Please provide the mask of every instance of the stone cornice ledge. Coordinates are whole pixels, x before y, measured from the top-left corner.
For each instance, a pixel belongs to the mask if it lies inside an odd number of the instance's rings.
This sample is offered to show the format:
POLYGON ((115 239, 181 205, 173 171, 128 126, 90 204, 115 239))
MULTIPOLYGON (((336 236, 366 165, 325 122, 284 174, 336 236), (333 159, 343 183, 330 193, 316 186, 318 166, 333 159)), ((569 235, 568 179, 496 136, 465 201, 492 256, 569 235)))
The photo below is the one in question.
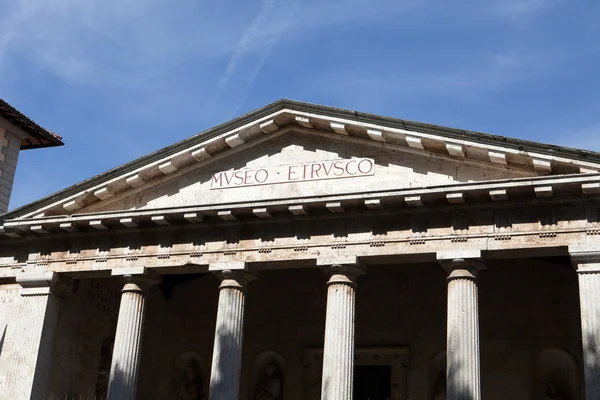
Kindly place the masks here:
POLYGON ((573 266, 579 273, 600 273, 600 241, 595 243, 577 243, 569 245, 569 252, 573 266))
POLYGON ((535 188, 542 187, 560 188, 564 192, 581 196, 600 194, 600 173, 591 174, 566 175, 464 183, 431 187, 378 191, 360 192, 299 198, 275 199, 245 202, 201 205, 175 208, 152 209, 67 215, 11 220, 7 220, 0 228, 0 234, 15 238, 21 238, 26 234, 46 235, 55 232, 63 233, 77 231, 83 228, 105 229, 118 228, 138 228, 141 221, 150 222, 155 225, 162 225, 177 221, 185 223, 201 223, 205 215, 224 220, 233 219, 242 214, 253 215, 258 218, 256 210, 286 210, 291 214, 298 215, 297 208, 301 206, 304 214, 321 209, 330 209, 328 205, 340 203, 339 209, 344 210, 344 203, 363 203, 366 211, 372 209, 371 202, 378 201, 378 208, 424 207, 431 205, 456 204, 450 195, 460 194, 466 206, 486 202, 500 203, 509 199, 515 194, 522 200, 524 193, 534 199, 537 195, 535 188))
POLYGON ((470 157, 471 149, 476 149, 475 153, 486 154, 490 163, 502 165, 527 165, 542 175, 556 173, 567 170, 574 173, 598 171, 600 163, 592 157, 593 153, 579 154, 573 150, 527 142, 481 134, 467 133, 459 130, 362 114, 360 120, 357 113, 332 108, 287 101, 281 101, 227 123, 87 180, 31 204, 10 212, 6 218, 19 217, 24 218, 45 214, 56 214, 63 211, 76 212, 93 203, 99 202, 144 185, 151 181, 177 172, 243 145, 294 129, 326 132, 331 135, 356 136, 356 132, 378 143, 386 142, 391 138, 409 148, 425 150, 423 154, 440 153, 465 160, 470 157), (436 142, 431 148, 426 142, 436 142))
POLYGON ((18 293, 22 296, 31 296, 48 295, 53 294, 58 296, 62 295, 68 286, 69 279, 64 276, 52 271, 34 271, 36 272, 21 273, 15 274, 16 281, 21 287, 18 293))

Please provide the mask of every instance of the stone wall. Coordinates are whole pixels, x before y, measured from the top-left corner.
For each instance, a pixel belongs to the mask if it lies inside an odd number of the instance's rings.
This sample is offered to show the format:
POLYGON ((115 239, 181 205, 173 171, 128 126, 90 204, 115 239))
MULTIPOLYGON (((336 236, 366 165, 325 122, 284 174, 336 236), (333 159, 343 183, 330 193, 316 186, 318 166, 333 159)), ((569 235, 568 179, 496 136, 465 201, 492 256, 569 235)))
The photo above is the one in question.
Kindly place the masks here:
POLYGON ((104 341, 113 337, 117 319, 120 295, 120 286, 116 280, 109 279, 77 280, 72 290, 67 292, 62 300, 53 353, 53 366, 50 378, 51 386, 48 391, 49 395, 61 398, 72 397, 94 398, 102 348, 104 341))
MULTIPOLYGON (((72 397, 94 398, 102 344, 104 340, 114 334, 119 297, 119 288, 113 280, 77 280, 61 299, 57 330, 53 347, 53 357, 50 378, 51 384, 47 391, 48 396, 61 398, 72 397)), ((18 368, 11 359, 15 337, 15 327, 20 318, 28 318, 28 315, 22 315, 20 307, 22 297, 18 293, 20 285, 15 284, 2 284, 0 288, 0 393, 6 393, 5 385, 9 369, 18 368)))
POLYGON ((15 333, 14 326, 19 317, 19 308, 21 298, 18 293, 20 286, 16 284, 5 284, 0 284, 0 393, 7 393, 6 384, 8 370, 11 364, 10 360, 10 356, 15 338, 15 333))

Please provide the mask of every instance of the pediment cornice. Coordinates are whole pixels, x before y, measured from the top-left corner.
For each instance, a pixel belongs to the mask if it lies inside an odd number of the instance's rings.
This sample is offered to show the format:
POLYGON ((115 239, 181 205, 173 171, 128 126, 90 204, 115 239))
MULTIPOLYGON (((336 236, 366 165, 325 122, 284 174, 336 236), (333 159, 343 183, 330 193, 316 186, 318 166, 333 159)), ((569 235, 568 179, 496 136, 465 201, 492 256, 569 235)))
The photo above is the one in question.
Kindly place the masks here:
POLYGON ((19 238, 82 231, 97 231, 131 229, 164 225, 215 223, 238 220, 262 220, 284 215, 288 217, 308 215, 338 214, 346 211, 363 213, 375 210, 386 210, 398 212, 450 207, 449 213, 461 207, 491 207, 502 206, 511 201, 517 204, 531 201, 552 202, 571 202, 575 199, 600 194, 600 173, 576 175, 547 176, 443 185, 434 187, 347 193, 297 198, 292 197, 243 202, 199 205, 184 207, 89 213, 36 217, 6 221, 0 228, 0 234, 13 238, 19 238))
MULTIPOLYGON (((579 193, 594 190, 598 176, 593 173, 600 170, 600 156, 592 153, 489 135, 330 108, 287 101, 281 101, 132 162, 107 172, 5 215, 1 218, 8 222, 12 220, 29 220, 28 225, 42 218, 80 218, 76 215, 87 207, 153 184, 169 176, 174 176, 188 169, 212 162, 216 158, 222 159, 271 136, 294 132, 306 133, 317 132, 344 140, 363 141, 403 147, 408 151, 428 157, 435 155, 529 171, 532 176, 531 182, 544 175, 574 174, 563 178, 557 176, 551 181, 560 184, 581 177, 586 182, 578 185, 579 193)), ((436 190, 429 188, 413 189, 413 195, 409 195, 410 190, 398 194, 405 203, 416 205, 436 190)), ((461 202, 460 194, 463 189, 449 187, 443 190, 454 192, 446 200, 451 203, 461 202)), ((543 196, 551 195, 553 184, 540 184, 535 194, 543 196)), ((462 185, 469 194, 476 185, 462 185)), ((503 183, 497 182, 494 190, 502 191, 503 183)), ((480 183, 481 188, 495 184, 489 181, 480 183)), ((505 195, 499 191, 496 195, 501 200, 505 195)), ((215 209, 226 205, 210 206, 215 209)))

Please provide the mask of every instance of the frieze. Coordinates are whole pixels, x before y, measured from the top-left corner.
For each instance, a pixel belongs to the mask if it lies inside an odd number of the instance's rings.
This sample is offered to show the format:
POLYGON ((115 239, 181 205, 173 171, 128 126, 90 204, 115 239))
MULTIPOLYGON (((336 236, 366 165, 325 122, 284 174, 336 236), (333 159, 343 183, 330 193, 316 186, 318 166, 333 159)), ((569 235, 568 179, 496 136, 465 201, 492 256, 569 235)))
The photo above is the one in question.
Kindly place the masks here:
MULTIPOLYGON (((248 262, 263 264, 273 263, 281 265, 282 261, 302 261, 307 266, 311 266, 316 258, 328 255, 335 256, 341 251, 347 254, 360 256, 367 260, 371 257, 394 256, 398 262, 402 262, 402 256, 417 255, 427 256, 441 250, 466 246, 492 252, 529 249, 531 254, 555 254, 556 249, 583 241, 588 232, 584 229, 557 230, 555 235, 539 238, 540 231, 514 233, 509 240, 495 240, 495 234, 467 235, 468 242, 461 243, 454 241, 455 235, 424 237, 417 243, 412 238, 392 239, 382 239, 377 246, 372 246, 371 240, 348 240, 344 249, 333 248, 333 243, 308 243, 300 248, 292 244, 273 246, 269 252, 264 252, 261 246, 246 246, 234 252, 223 249, 208 250, 199 254, 190 246, 186 251, 182 245, 179 250, 171 253, 169 258, 163 258, 161 253, 149 249, 135 261, 126 261, 126 255, 116 254, 102 259, 102 263, 98 264, 98 257, 80 258, 76 264, 67 263, 67 259, 54 258, 48 267, 53 270, 86 273, 90 271, 100 272, 135 265, 143 265, 150 268, 180 268, 184 266, 198 272, 205 271, 207 265, 213 262, 244 260, 248 262)), ((108 315, 116 313, 116 306, 109 299, 119 297, 114 293, 108 294, 104 288, 94 288, 88 293, 96 301, 97 310, 108 315)), ((11 269, 0 271, 4 276, 14 275, 14 271, 11 269)))
POLYGON ((203 272, 209 263, 242 259, 252 263, 277 263, 296 260, 309 267, 315 258, 329 254, 347 253, 363 257, 393 257, 402 263, 402 255, 428 255, 447 248, 475 248, 490 252, 526 249, 537 254, 553 254, 572 243, 600 239, 600 235, 591 235, 588 219, 589 208, 596 208, 595 202, 583 206, 557 205, 541 209, 538 204, 514 209, 488 210, 474 210, 470 214, 456 209, 404 214, 382 210, 368 215, 355 211, 340 218, 325 214, 319 216, 324 219, 317 223, 308 217, 298 218, 295 222, 273 219, 266 223, 251 223, 239 221, 223 226, 205 224, 193 226, 177 225, 155 228, 151 234, 128 232, 93 234, 70 236, 60 248, 55 248, 52 240, 23 242, 12 248, 4 248, 0 273, 1 277, 12 277, 21 269, 34 268, 41 260, 46 264, 44 268, 60 272, 87 273, 97 276, 109 274, 112 269, 128 266, 145 266, 151 268, 178 268, 188 271, 203 272), (29 253, 29 259, 25 265, 13 256, 19 252, 29 253), (553 215, 552 224, 540 225, 540 215, 553 215), (132 242, 140 245, 133 255, 129 249, 132 242), (67 249, 78 248, 77 258, 67 249), (33 255, 45 253, 43 261, 33 255))

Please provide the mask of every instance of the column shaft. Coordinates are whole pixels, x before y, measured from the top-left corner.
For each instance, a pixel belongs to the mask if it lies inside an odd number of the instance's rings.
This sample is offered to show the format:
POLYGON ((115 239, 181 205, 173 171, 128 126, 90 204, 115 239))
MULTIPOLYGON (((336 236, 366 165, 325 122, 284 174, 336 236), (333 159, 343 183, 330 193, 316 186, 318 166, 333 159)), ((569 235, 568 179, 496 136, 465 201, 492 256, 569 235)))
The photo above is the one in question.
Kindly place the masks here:
POLYGON ((343 260, 344 264, 337 264, 335 259, 330 262, 325 259, 317 260, 317 264, 323 266, 325 273, 329 275, 327 298, 322 379, 321 386, 321 398, 329 400, 351 400, 353 396, 355 339, 355 294, 357 278, 366 271, 360 264, 356 257, 340 256, 338 260, 343 260))
POLYGON ((247 266, 245 262, 223 262, 209 265, 209 270, 215 273, 221 281, 216 322, 209 391, 209 400, 238 400, 239 396, 243 341, 243 333, 245 294, 248 283, 256 277, 251 268, 247 266))
POLYGON ((584 368, 586 395, 586 399, 600 399, 600 271, 585 273, 579 273, 579 284, 582 334, 584 368))
POLYGON ((474 277, 467 270, 454 270, 453 274, 458 272, 465 276, 451 277, 448 283, 447 340, 447 400, 481 400, 480 376, 479 333, 478 310, 478 298, 477 287, 474 277))
POLYGON ((151 284, 147 277, 126 275, 124 279, 126 283, 123 287, 118 317, 110 374, 107 398, 109 400, 134 400, 136 395, 139 372, 142 338, 145 317, 146 295, 145 291, 151 284))
POLYGON ((245 302, 245 291, 243 285, 234 279, 224 279, 220 287, 212 363, 210 385, 209 400, 237 400, 239 396, 241 367, 243 339, 244 306, 245 302))
POLYGON ((338 400, 348 400, 353 398, 354 346, 355 289, 353 283, 346 279, 339 280, 332 278, 329 283, 327 299, 323 367, 321 394, 321 399, 338 400))
POLYGON ((8 398, 17 400, 40 399, 45 398, 49 384, 48 380, 50 373, 56 327, 58 319, 60 300, 50 293, 44 294, 30 295, 23 297, 11 360, 11 364, 7 379, 8 398))

